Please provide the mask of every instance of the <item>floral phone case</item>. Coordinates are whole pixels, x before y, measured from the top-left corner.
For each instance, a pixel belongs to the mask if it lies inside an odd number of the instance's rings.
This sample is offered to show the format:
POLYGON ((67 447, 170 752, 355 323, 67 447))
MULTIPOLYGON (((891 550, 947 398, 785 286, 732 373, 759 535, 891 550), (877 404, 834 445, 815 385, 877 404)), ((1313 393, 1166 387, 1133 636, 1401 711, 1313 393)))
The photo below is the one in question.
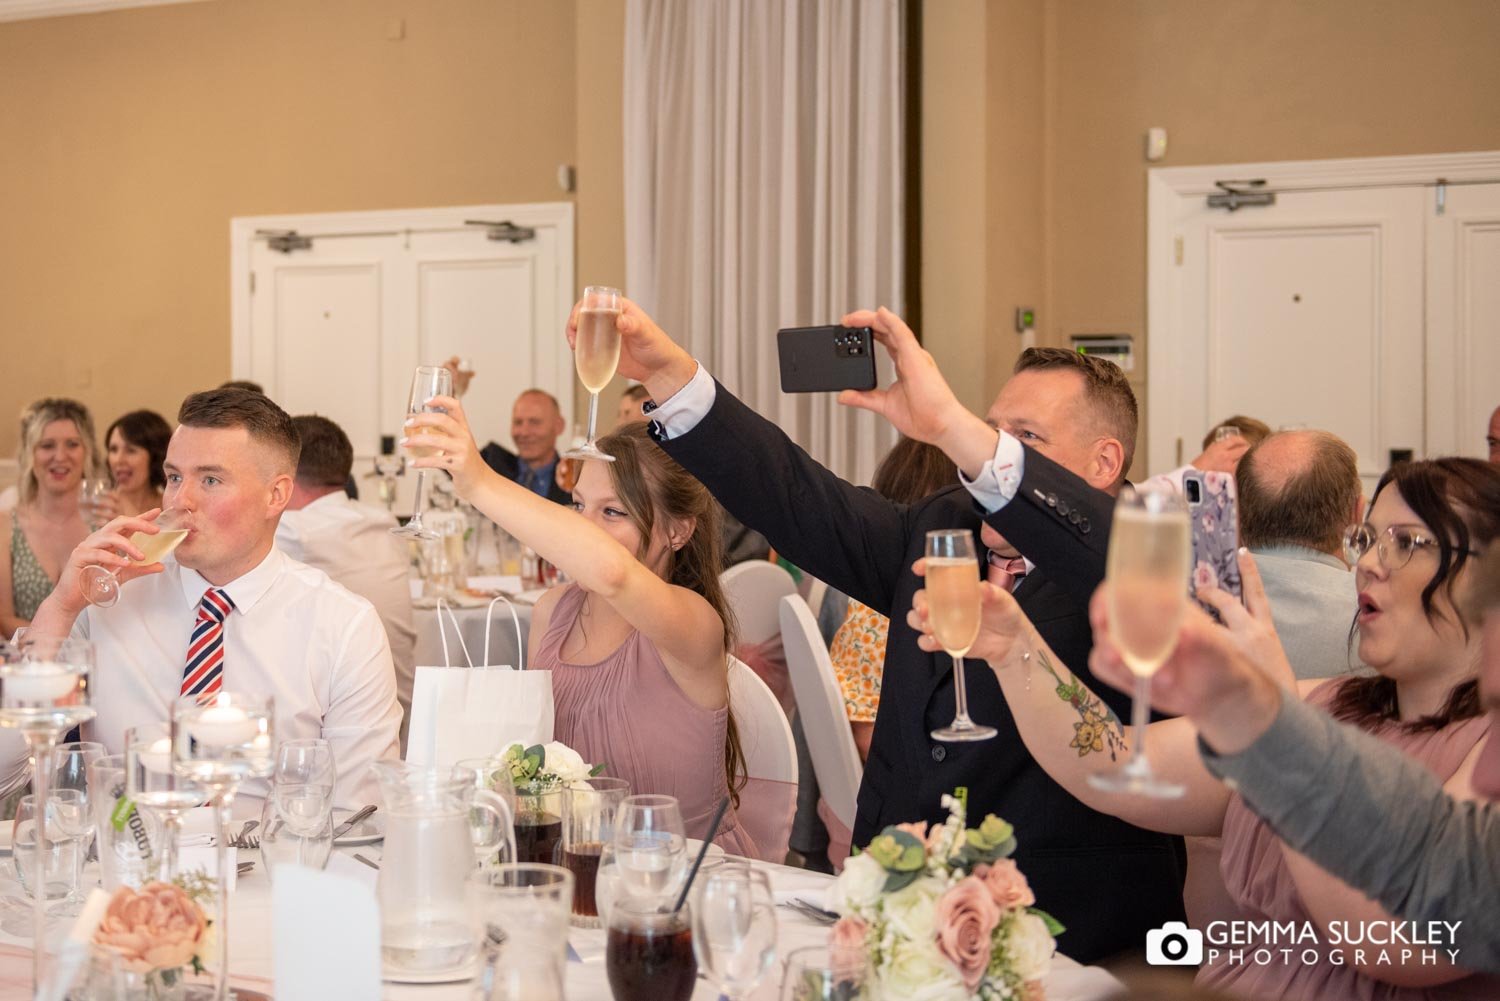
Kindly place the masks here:
MULTIPOLYGON (((1216 586, 1243 600, 1241 577, 1237 561, 1239 542, 1236 499, 1230 474, 1190 469, 1184 475, 1184 488, 1192 529, 1193 568, 1191 582, 1191 591, 1196 601, 1198 592, 1207 587, 1216 586)), ((1199 604, 1218 618, 1209 605, 1199 599, 1199 604)))

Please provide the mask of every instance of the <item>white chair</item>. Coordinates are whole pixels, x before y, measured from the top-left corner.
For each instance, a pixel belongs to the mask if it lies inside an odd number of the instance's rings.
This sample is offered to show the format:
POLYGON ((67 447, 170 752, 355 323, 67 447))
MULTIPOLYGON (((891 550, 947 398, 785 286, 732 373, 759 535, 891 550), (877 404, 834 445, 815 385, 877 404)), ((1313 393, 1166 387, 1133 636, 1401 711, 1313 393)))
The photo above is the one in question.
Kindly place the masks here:
POLYGON ((783 596, 797 594, 796 583, 785 569, 766 560, 750 560, 731 567, 722 574, 721 581, 737 623, 739 640, 744 643, 760 644, 780 633, 778 603, 783 596))
POLYGON ((856 802, 863 769, 849 724, 840 687, 816 621, 810 610, 793 596, 781 601, 780 618, 786 659, 820 795, 842 831, 837 831, 830 822, 831 856, 842 859, 846 853, 856 814, 856 802))
POLYGON ((729 671, 730 704, 736 721, 748 781, 742 790, 738 816, 755 843, 761 860, 778 863, 785 861, 796 802, 798 773, 796 749, 791 728, 779 703, 769 687, 743 662, 731 656, 729 671))

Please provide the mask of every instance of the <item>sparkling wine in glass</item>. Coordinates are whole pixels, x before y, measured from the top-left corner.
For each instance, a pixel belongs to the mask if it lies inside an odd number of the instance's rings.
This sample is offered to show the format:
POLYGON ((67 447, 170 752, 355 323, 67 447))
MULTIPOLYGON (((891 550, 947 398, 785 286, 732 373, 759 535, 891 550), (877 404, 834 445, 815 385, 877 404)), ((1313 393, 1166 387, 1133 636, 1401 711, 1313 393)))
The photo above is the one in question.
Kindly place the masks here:
POLYGON ((80 510, 91 531, 96 531, 108 520, 100 508, 100 504, 112 488, 107 478, 90 477, 82 480, 80 484, 80 510))
MULTIPOLYGON (((89 703, 89 679, 94 663, 94 649, 88 641, 70 638, 36 637, 29 630, 24 639, 12 645, 0 644, 0 726, 20 730, 30 753, 32 792, 38 805, 33 859, 36 873, 45 872, 45 855, 49 843, 46 828, 49 787, 52 779, 52 751, 61 735, 93 718, 95 713, 89 703)), ((39 893, 33 903, 33 989, 41 987, 44 960, 45 896, 39 893)), ((26 850, 18 844, 17 853, 26 850)))
POLYGON ((1122 495, 1116 504, 1107 559, 1108 598, 1111 636, 1137 683, 1131 712, 1136 744, 1131 759, 1118 770, 1089 776, 1090 783, 1097 788, 1160 798, 1178 798, 1185 788, 1156 778, 1146 755, 1146 733, 1149 720, 1150 679, 1172 653, 1187 607, 1191 559, 1190 519, 1181 498, 1171 491, 1148 488, 1122 495))
MULTIPOLYGON (((432 397, 451 395, 453 390, 452 371, 442 366, 419 366, 415 371, 409 396, 408 417, 425 412, 446 412, 443 408, 430 405, 432 397)), ((418 469, 412 517, 406 525, 391 529, 392 533, 402 537, 420 539, 436 539, 438 535, 424 527, 422 520, 423 498, 426 470, 418 469)), ((407 445, 407 451, 416 459, 434 454, 435 449, 418 444, 407 445)), ((418 439, 432 432, 427 427, 407 428, 409 439, 418 439)))
POLYGON ((564 453, 565 458, 613 461, 613 457, 600 450, 596 444, 597 411, 599 394, 612 379, 618 366, 621 343, 617 322, 621 313, 620 290, 599 286, 591 286, 584 289, 583 303, 579 313, 574 353, 575 365, 580 381, 590 393, 588 429, 585 443, 564 453))
POLYGON ((928 532, 926 538, 926 587, 930 619, 935 637, 954 661, 955 718, 950 725, 930 732, 934 739, 947 742, 981 741, 997 736, 993 727, 973 723, 968 714, 963 658, 977 637, 980 623, 980 579, 973 534, 970 530, 938 530, 928 532))
POLYGON ((712 872, 699 874, 693 909, 693 947, 700 969, 729 1001, 740 1001, 756 989, 770 972, 775 960, 777 933, 774 899, 766 873, 754 870, 748 864, 735 863, 722 866, 712 872))
POLYGON ((179 700, 173 707, 173 767, 181 775, 201 785, 209 794, 214 810, 214 829, 221 834, 216 840, 216 866, 218 873, 216 931, 220 947, 212 999, 226 1001, 230 996, 228 981, 228 916, 227 847, 222 832, 229 819, 235 794, 242 779, 268 777, 274 772, 274 710, 271 698, 220 690, 205 704, 192 697, 179 700))
MULTIPOLYGON (((144 559, 131 561, 139 567, 162 561, 182 543, 190 533, 186 510, 179 508, 163 510, 154 521, 160 531, 154 535, 138 531, 131 535, 129 541, 143 553, 144 559)), ((119 599, 120 583, 116 572, 102 566, 92 565, 84 568, 79 582, 84 595, 91 604, 102 607, 112 607, 119 599)))

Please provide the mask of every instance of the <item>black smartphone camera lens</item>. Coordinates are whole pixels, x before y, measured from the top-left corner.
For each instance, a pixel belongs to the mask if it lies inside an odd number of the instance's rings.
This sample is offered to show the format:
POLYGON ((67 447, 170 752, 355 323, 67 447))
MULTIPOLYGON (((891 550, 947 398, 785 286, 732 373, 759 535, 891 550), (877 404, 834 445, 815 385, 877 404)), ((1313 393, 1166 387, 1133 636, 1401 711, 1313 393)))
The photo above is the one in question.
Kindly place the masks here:
POLYGON ((1184 488, 1187 499, 1190 504, 1198 504, 1201 500, 1201 483, 1196 480, 1189 480, 1184 483, 1184 488))

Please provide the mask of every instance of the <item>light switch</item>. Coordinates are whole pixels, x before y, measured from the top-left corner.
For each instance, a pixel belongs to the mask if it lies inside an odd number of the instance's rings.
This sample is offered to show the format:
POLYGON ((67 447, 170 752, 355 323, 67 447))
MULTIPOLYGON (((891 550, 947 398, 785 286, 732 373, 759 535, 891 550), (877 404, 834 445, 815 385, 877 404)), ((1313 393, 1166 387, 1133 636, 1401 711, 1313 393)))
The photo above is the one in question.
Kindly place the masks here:
POLYGON ((1160 127, 1150 127, 1146 136, 1146 159, 1151 162, 1156 162, 1161 160, 1165 157, 1167 149, 1167 134, 1165 129, 1160 127))

